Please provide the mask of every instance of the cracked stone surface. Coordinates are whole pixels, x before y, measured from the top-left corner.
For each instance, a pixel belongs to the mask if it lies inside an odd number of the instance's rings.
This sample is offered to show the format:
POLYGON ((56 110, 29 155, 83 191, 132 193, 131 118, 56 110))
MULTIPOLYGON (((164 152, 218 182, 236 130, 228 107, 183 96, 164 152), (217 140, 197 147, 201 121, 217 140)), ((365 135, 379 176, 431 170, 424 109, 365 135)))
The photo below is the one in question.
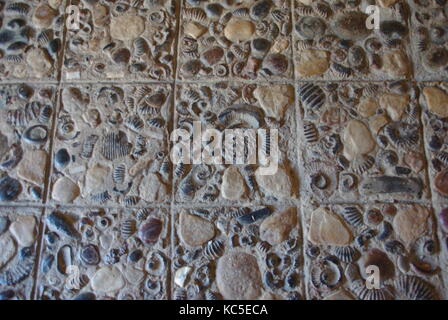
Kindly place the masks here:
POLYGON ((167 0, 110 1, 66 0, 0 1, 0 299, 84 300, 255 299, 325 300, 448 299, 448 86, 446 82, 448 67, 448 4, 439 0, 364 0, 356 1, 264 0, 224 1, 167 0), (201 146, 209 151, 201 163, 185 161, 179 148, 184 137, 192 149, 201 146), (379 28, 369 28, 368 4, 380 9, 379 28), (378 270, 379 289, 372 289, 366 282, 378 270), (209 136, 195 136, 199 130, 209 136))

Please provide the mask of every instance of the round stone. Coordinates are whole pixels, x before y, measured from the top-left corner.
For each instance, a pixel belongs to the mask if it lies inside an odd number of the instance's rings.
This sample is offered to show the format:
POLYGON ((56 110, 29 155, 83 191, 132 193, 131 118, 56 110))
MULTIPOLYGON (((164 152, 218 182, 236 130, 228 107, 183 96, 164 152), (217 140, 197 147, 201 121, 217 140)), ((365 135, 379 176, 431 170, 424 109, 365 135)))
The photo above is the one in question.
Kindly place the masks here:
POLYGON ((180 218, 180 224, 179 235, 183 242, 191 246, 197 246, 202 245, 213 238, 215 234, 214 225, 210 222, 200 217, 182 212, 180 218))
POLYGON ((238 169, 234 167, 230 167, 225 170, 223 177, 223 181, 221 187, 221 193, 224 198, 230 200, 238 200, 244 195, 245 191, 245 183, 243 178, 238 169))
POLYGON ((237 20, 226 25, 224 29, 224 34, 226 38, 233 42, 247 41, 251 38, 255 31, 255 27, 253 23, 249 21, 243 20, 237 20))
POLYGON ((260 239, 266 241, 272 245, 276 245, 288 239, 290 233, 292 229, 296 226, 297 222, 297 215, 295 209, 291 208, 286 210, 279 213, 276 213, 264 219, 260 227, 260 239))
POLYGON ((268 52, 271 46, 271 42, 269 40, 262 38, 257 38, 253 40, 252 41, 252 47, 254 51, 262 53, 268 52))
POLYGON ((285 73, 288 69, 289 64, 288 59, 285 55, 281 54, 271 54, 267 56, 263 62, 263 68, 267 69, 268 70, 274 75, 280 75, 285 73))
POLYGON ((123 276, 121 272, 117 267, 113 266, 107 266, 98 270, 95 274, 91 280, 92 289, 97 292, 109 293, 118 291, 124 287, 125 283, 123 276))
POLYGON ((266 193, 280 199, 287 198, 292 195, 292 183, 289 175, 284 169, 279 167, 274 173, 270 172, 265 172, 266 168, 261 167, 256 170, 255 175, 257 183, 266 193))
POLYGON ((352 235, 350 231, 347 227, 337 215, 323 208, 319 208, 312 212, 308 236, 309 241, 317 245, 329 245, 342 246, 350 244, 352 240, 352 235))
POLYGON ((436 87, 425 87, 423 90, 423 94, 426 100, 429 111, 442 118, 448 117, 448 94, 443 90, 436 87))
POLYGON ((57 12, 54 9, 47 5, 39 5, 41 6, 37 7, 33 15, 32 20, 35 25, 40 28, 46 28, 50 27, 52 23, 54 18, 57 16, 57 12))
POLYGON ((80 194, 80 190, 77 184, 76 184, 70 179, 66 177, 60 177, 55 183, 53 187, 52 196, 53 199, 60 202, 66 203, 70 203, 77 198, 80 194))
POLYGON ((350 120, 346 125, 343 133, 344 153, 345 157, 350 161, 354 159, 358 156, 366 154, 370 152, 374 149, 376 145, 375 141, 372 137, 370 131, 366 125, 362 122, 357 120, 350 120))
POLYGON ((393 228, 399 237, 406 245, 410 245, 427 231, 428 225, 428 219, 430 214, 428 209, 418 205, 414 205, 404 210, 399 211, 395 216, 393 222, 393 228))
POLYGON ((263 1, 259 1, 252 6, 250 10, 250 16, 255 20, 260 20, 266 17, 269 13, 272 3, 270 0, 261 0, 263 1))
POLYGON ((127 41, 133 40, 137 38, 144 32, 145 28, 145 22, 143 18, 139 16, 133 15, 123 15, 125 16, 120 16, 113 18, 111 22, 110 31, 111 37, 118 40, 127 41))
POLYGON ((220 47, 214 47, 207 50, 201 55, 201 59, 204 64, 208 66, 212 66, 219 62, 224 55, 224 50, 220 47))
POLYGON ((216 274, 217 285, 221 294, 222 294, 225 299, 234 300, 253 300, 258 298, 262 294, 261 283, 261 277, 257 259, 252 255, 242 252, 232 252, 220 258, 217 265, 216 274))
POLYGON ((298 75, 304 77, 308 77, 316 75, 320 75, 327 71, 330 65, 329 63, 330 55, 327 51, 321 50, 308 49, 302 51, 299 56, 295 69, 298 75))
POLYGON ((80 255, 81 259, 85 264, 90 265, 97 265, 100 261, 100 257, 98 249, 95 245, 91 244, 88 244, 81 249, 80 255))
POLYGON ((34 243, 36 234, 36 219, 32 216, 20 216, 16 221, 12 223, 9 229, 11 233, 15 238, 20 246, 25 247, 29 247, 34 243))

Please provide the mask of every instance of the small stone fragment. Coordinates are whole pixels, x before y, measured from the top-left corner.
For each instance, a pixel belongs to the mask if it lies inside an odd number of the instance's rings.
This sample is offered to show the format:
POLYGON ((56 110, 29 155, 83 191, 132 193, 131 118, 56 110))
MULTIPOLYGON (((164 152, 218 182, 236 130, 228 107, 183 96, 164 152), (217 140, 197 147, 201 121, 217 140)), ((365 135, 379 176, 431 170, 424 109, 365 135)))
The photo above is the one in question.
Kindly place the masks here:
POLYGON ((53 184, 52 198, 57 201, 65 203, 70 203, 77 198, 80 194, 80 190, 77 184, 76 184, 70 179, 66 177, 61 177, 53 184))
POLYGON ((322 74, 327 71, 330 65, 330 55, 328 51, 311 49, 307 49, 300 52, 298 60, 295 67, 296 73, 300 76, 304 77, 308 77, 322 74))
POLYGON ((414 172, 418 173, 424 168, 426 161, 424 155, 420 153, 414 152, 410 151, 412 152, 406 152, 403 159, 405 164, 411 168, 414 172))
POLYGON ((430 215, 429 209, 416 205, 410 207, 407 209, 403 209, 396 214, 393 221, 393 228, 397 233, 399 237, 406 245, 410 246, 412 243, 426 232, 428 227, 428 219, 430 215))
POLYGON ((98 193, 98 190, 105 187, 107 177, 108 177, 110 170, 109 168, 100 164, 96 164, 87 170, 85 178, 85 181, 83 193, 85 195, 89 195, 93 194, 98 193))
POLYGON ((24 157, 19 164, 17 170, 17 175, 22 179, 29 182, 37 185, 41 185, 44 183, 47 163, 48 159, 48 155, 46 151, 42 150, 32 150, 26 152, 24 157))
POLYGON ((247 41, 251 38, 255 31, 255 27, 253 23, 249 21, 242 20, 238 20, 233 22, 228 23, 224 29, 224 34, 226 38, 233 42, 247 41))
POLYGON ((168 195, 169 191, 167 187, 161 180, 158 174, 154 173, 150 173, 145 177, 143 178, 139 186, 139 194, 142 199, 146 201, 161 201, 166 199, 168 195))
POLYGON ((375 148, 376 144, 369 130, 363 122, 356 120, 350 120, 346 125, 343 133, 344 153, 345 157, 350 161, 361 155, 367 154, 375 148))
POLYGON ((145 22, 143 18, 139 16, 133 15, 123 15, 125 16, 120 16, 112 18, 110 29, 110 33, 111 37, 118 40, 127 41, 135 40, 144 32, 145 28, 145 22))
POLYGON ((294 227, 295 229, 297 222, 297 216, 296 212, 294 208, 290 208, 286 210, 279 213, 272 214, 264 220, 260 226, 260 239, 268 242, 272 245, 276 245, 288 239, 289 234, 294 227))
POLYGON ((190 275, 192 271, 192 268, 188 266, 180 268, 176 271, 174 280, 175 284, 182 288, 184 288, 190 275))
POLYGON ((383 65, 382 70, 390 76, 393 77, 405 77, 409 76, 410 69, 410 65, 409 60, 406 54, 399 50, 396 50, 385 53, 383 59, 383 65))
POLYGON ((448 117, 448 94, 443 90, 436 87, 425 87, 423 90, 423 94, 425 97, 428 108, 431 112, 438 116, 442 118, 448 117))
POLYGON ((377 100, 371 97, 366 99, 365 99, 358 104, 357 108, 359 115, 366 118, 375 115, 378 108, 378 104, 377 100))
POLYGON ((195 39, 197 39, 201 37, 207 30, 207 28, 195 22, 189 22, 184 28, 184 33, 195 39))
POLYGON ((224 198, 230 200, 237 200, 241 198, 244 194, 246 189, 244 180, 238 169, 232 166, 225 170, 222 178, 223 180, 221 187, 221 193, 224 198))
POLYGON ((25 247, 29 247, 34 243, 36 234, 36 219, 32 216, 20 216, 16 221, 12 223, 9 229, 11 233, 15 238, 20 246, 25 247))
POLYGON ((352 240, 352 235, 350 231, 338 216, 331 212, 323 208, 319 208, 312 212, 308 236, 308 240, 315 244, 320 245, 329 245, 342 246, 350 244, 352 240))
POLYGON ((92 289, 97 292, 107 293, 111 293, 119 290, 124 287, 125 283, 123 276, 120 270, 115 266, 107 266, 98 270, 95 274, 91 280, 92 289))
POLYGON ((183 242, 190 246, 196 246, 201 245, 212 239, 215 235, 214 225, 210 222, 202 218, 183 212, 182 211, 180 218, 180 226, 179 235, 183 242))
POLYGON ((387 116, 388 115, 382 114, 375 116, 374 117, 370 119, 369 124, 370 130, 371 128, 372 133, 377 134, 378 134, 381 129, 387 124, 389 123, 389 120, 387 116))
POLYGON ((243 252, 232 252, 220 258, 218 261, 216 272, 216 279, 219 290, 225 299, 232 300, 253 300, 258 298, 262 294, 261 285, 261 277, 257 260, 254 256, 243 252))
POLYGON ((381 96, 379 101, 381 108, 387 111, 390 118, 394 121, 399 121, 402 117, 409 103, 410 99, 408 95, 404 95, 388 93, 381 96))
POLYGON ((258 101, 265 112, 266 116, 275 118, 279 120, 283 118, 286 109, 288 105, 292 104, 294 100, 294 90, 292 86, 288 85, 272 85, 267 87, 265 86, 259 86, 254 90, 253 95, 258 101))
POLYGON ((263 168, 258 168, 255 173, 257 184, 267 193, 279 199, 288 198, 292 195, 292 183, 288 174, 284 168, 278 167, 274 174, 263 174, 263 168))
POLYGON ((44 49, 38 48, 31 48, 26 54, 26 61, 31 70, 32 70, 35 77, 41 78, 48 75, 53 69, 53 63, 48 55, 44 49))

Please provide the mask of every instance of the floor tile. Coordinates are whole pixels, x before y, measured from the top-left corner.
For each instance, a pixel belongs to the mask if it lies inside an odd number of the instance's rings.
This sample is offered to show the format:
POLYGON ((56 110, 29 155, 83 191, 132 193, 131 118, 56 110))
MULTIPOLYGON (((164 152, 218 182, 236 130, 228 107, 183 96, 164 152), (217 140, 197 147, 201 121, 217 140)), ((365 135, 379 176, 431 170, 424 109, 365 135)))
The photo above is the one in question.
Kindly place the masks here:
POLYGON ((378 200, 382 201, 405 200, 429 200, 430 195, 428 185, 419 106, 416 96, 416 89, 411 83, 403 82, 377 83, 298 83, 298 97, 300 110, 299 139, 301 146, 300 150, 302 195, 320 201, 349 201, 378 200))
POLYGON ((448 31, 447 27, 448 19, 448 7, 441 1, 411 1, 412 16, 410 21, 412 25, 411 35, 415 69, 415 78, 418 80, 433 81, 448 80, 448 56, 447 37, 448 31))
POLYGON ((1 161, 0 166, 2 170, 0 186, 0 201, 5 202, 17 203, 28 202, 41 203, 44 199, 46 182, 48 171, 50 141, 52 134, 53 117, 57 107, 57 86, 53 85, 33 84, 20 84, 16 85, 0 85, 1 95, 0 101, 1 105, 0 115, 1 147, 1 161))
POLYGON ((12 299, 16 300, 33 299, 32 295, 34 283, 35 267, 38 256, 38 252, 40 240, 40 222, 43 209, 38 208, 22 207, 0 207, 0 294, 1 300, 8 300, 12 299))
POLYGON ((115 85, 83 84, 81 85, 65 85, 62 89, 62 107, 58 115, 54 146, 54 168, 51 180, 51 200, 56 203, 67 204, 71 203, 79 204, 83 203, 134 206, 149 203, 170 202, 170 181, 171 173, 168 150, 168 129, 171 121, 172 97, 172 86, 163 84, 151 85, 115 85))
POLYGON ((205 158, 206 152, 202 152, 202 158, 194 159, 196 153, 190 152, 189 158, 176 160, 174 170, 175 200, 181 202, 210 202, 244 203, 251 201, 273 201, 292 200, 297 198, 298 183, 297 176, 297 148, 294 142, 295 132, 294 87, 288 84, 265 83, 261 84, 246 84, 235 82, 221 82, 208 84, 188 84, 178 85, 176 89, 175 126, 176 132, 183 133, 181 138, 175 137, 175 147, 181 144, 180 138, 187 142, 186 150, 192 150, 197 139, 201 139, 200 134, 194 134, 196 126, 201 129, 204 150, 212 141, 217 143, 209 149, 216 148, 214 155, 220 163, 210 161, 205 158), (207 129, 218 130, 215 141, 206 136, 207 129), (233 133, 235 137, 235 147, 226 144, 233 133), (220 156, 219 140, 222 145, 222 151, 220 156), (269 166, 265 159, 272 160, 269 166), (245 139, 244 134, 253 137, 245 139))
POLYGON ((303 299, 304 282, 302 268, 303 263, 300 221, 300 215, 296 207, 281 206, 253 207, 218 207, 212 208, 196 207, 192 208, 182 207, 174 209, 173 252, 173 299, 254 299, 258 298, 271 299, 303 299), (240 290, 244 287, 248 290, 240 290))
POLYGON ((349 299, 374 300, 397 299, 427 299, 444 297, 441 270, 439 266, 439 255, 437 233, 432 207, 412 204, 386 204, 376 203, 363 205, 349 204, 333 205, 305 204, 302 208, 306 229, 304 233, 304 249, 306 253, 306 268, 305 272, 308 276, 307 291, 308 299, 349 299), (377 289, 368 286, 366 281, 378 275, 378 280, 368 284, 378 285, 377 289), (372 272, 367 268, 372 265, 379 268, 372 272))
POLYGON ((58 80, 59 72, 59 68, 62 57, 64 18, 64 13, 66 5, 66 0, 58 1, 15 1, 10 0, 3 1, 0 7, 0 16, 2 21, 0 33, 0 46, 1 50, 0 59, 0 79, 3 81, 26 80, 40 80, 38 81, 58 80))
POLYGON ((174 57, 176 30, 176 13, 180 3, 174 0, 164 1, 103 1, 88 2, 76 0, 72 0, 72 6, 77 6, 75 18, 79 16, 78 25, 74 24, 68 30, 63 69, 63 81, 92 80, 111 80, 124 82, 134 80, 169 80, 174 78, 174 57))
POLYGON ((86 209, 78 208, 58 208, 46 212, 42 254, 39 269, 37 292, 37 299, 102 299, 138 300, 169 299, 168 284, 170 268, 170 211, 162 208, 144 208, 137 210, 93 208, 86 209))
POLYGON ((412 65, 409 44, 408 8, 407 1, 394 1, 394 5, 387 7, 375 6, 379 14, 378 25, 371 24, 373 15, 367 8, 373 1, 321 1, 317 2, 294 0, 295 4, 294 11, 295 23, 294 28, 295 44, 295 55, 294 59, 296 80, 315 80, 319 79, 332 80, 354 79, 359 80, 378 80, 411 78, 412 74, 412 65))
POLYGON ((292 79, 291 19, 291 9, 289 0, 266 1, 230 1, 219 3, 208 3, 201 1, 189 1, 183 0, 183 9, 181 17, 178 57, 178 79, 187 80, 234 78, 241 79, 292 79))

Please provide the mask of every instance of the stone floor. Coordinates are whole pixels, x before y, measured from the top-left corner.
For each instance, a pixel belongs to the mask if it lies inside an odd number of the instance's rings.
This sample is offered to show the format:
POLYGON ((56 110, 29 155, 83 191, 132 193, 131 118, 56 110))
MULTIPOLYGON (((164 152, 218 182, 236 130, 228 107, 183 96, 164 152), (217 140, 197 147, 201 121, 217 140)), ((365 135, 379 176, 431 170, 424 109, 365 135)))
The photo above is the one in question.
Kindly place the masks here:
MULTIPOLYGON (((157 0, 4 0, 0 2, 0 150, 0 299, 421 299, 443 299, 447 297, 448 204, 448 48, 448 6, 445 0, 261 0, 257 1, 157 0), (198 164, 173 165, 170 160, 170 133, 179 128, 191 133, 196 120, 205 128, 260 128, 278 132, 279 168, 273 176, 263 176, 258 165, 198 164), (375 4, 380 10, 380 28, 367 29, 366 6, 375 4), (379 267, 380 288, 365 286, 371 264, 379 267)), ((266 150, 275 139, 260 146, 266 150)))

